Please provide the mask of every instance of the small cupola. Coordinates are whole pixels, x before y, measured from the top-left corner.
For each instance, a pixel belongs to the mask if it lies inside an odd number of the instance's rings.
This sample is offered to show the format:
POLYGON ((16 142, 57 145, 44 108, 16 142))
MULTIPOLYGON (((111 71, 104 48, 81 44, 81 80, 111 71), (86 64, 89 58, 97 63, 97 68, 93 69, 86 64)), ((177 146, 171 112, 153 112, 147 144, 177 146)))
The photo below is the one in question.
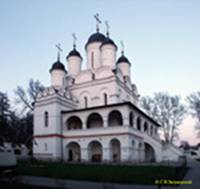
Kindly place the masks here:
POLYGON ((123 76, 127 76, 130 77, 130 68, 131 64, 127 57, 124 55, 124 45, 122 41, 121 44, 121 50, 122 48, 121 53, 121 55, 118 59, 116 63, 118 70, 119 68, 122 72, 123 76))
POLYGON ((88 45, 92 43, 96 43, 94 42, 98 43, 101 43, 107 38, 103 35, 105 34, 103 34, 98 31, 97 32, 93 34, 89 37, 85 46, 86 50, 87 49, 88 45))
POLYGON ((100 47, 101 53, 101 57, 102 65, 107 66, 109 66, 113 68, 113 69, 115 68, 116 56, 117 46, 114 42, 110 37, 109 30, 109 26, 107 21, 105 22, 107 30, 106 35, 106 37, 102 43, 100 47))
POLYGON ((56 45, 56 46, 58 50, 57 57, 57 61, 54 63, 53 64, 50 70, 51 78, 51 85, 55 87, 63 87, 64 85, 64 80, 65 76, 67 73, 67 72, 63 63, 61 63, 60 58, 60 52, 63 50, 60 48, 60 44, 56 45))
POLYGON ((118 58, 117 63, 117 64, 122 63, 127 63, 127 64, 131 65, 131 64, 128 59, 123 53, 121 56, 121 57, 118 58))
POLYGON ((101 21, 98 14, 97 13, 94 17, 96 21, 96 33, 93 34, 89 37, 85 46, 85 48, 87 56, 87 69, 93 69, 97 68, 101 66, 101 54, 100 47, 103 42, 104 41, 106 37, 105 38, 104 34, 100 33, 99 25, 101 24, 101 21))
POLYGON ((57 59, 57 61, 53 63, 53 64, 50 70, 50 73, 55 70, 60 70, 66 72, 67 72, 65 69, 65 68, 64 64, 60 62, 60 59, 57 59))

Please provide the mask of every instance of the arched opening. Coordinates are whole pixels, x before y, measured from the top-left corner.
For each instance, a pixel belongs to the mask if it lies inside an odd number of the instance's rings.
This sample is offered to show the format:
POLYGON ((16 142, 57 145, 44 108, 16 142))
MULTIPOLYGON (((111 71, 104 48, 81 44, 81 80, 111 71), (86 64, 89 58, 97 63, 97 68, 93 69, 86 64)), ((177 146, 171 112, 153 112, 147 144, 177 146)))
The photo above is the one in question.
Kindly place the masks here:
POLYGON ((111 160, 114 162, 119 162, 121 159, 121 148, 120 141, 117 139, 112 139, 110 142, 111 156, 111 160))
POLYGON ((133 112, 130 112, 129 117, 129 124, 132 128, 134 124, 134 122, 133 118, 134 120, 133 112))
POLYGON ((148 132, 148 123, 146 121, 144 124, 144 132, 148 132))
POLYGON ((137 119, 137 128, 140 132, 141 130, 141 120, 139 116, 137 119))
POLYGON ((123 122, 122 115, 119 111, 115 110, 111 112, 110 111, 108 118, 108 126, 122 126, 123 124, 123 122))
POLYGON ((49 117, 48 112, 46 110, 44 113, 44 123, 45 127, 48 127, 49 117))
POLYGON ((19 149, 15 149, 14 152, 15 155, 21 155, 21 150, 19 149))
POLYGON ((67 147, 67 159, 68 161, 72 161, 79 162, 81 159, 81 149, 79 144, 75 142, 72 142, 68 144, 67 147))
POLYGON ((152 146, 149 144, 145 142, 144 145, 144 161, 147 162, 155 162, 156 158, 155 157, 155 152, 152 146))
POLYGON ((69 118, 66 123, 67 129, 70 130, 82 129, 82 122, 80 118, 76 116, 73 116, 69 118))
POLYGON ((107 94, 105 93, 103 94, 104 100, 104 105, 107 105, 108 99, 107 94))
POLYGON ((150 135, 153 135, 153 125, 151 125, 150 130, 150 135))
POLYGON ((88 150, 89 160, 93 162, 101 162, 102 160, 102 146, 100 142, 96 141, 91 141, 93 142, 90 142, 88 146, 88 150))
POLYGON ((93 113, 88 117, 87 122, 87 128, 98 128, 103 127, 103 120, 101 116, 102 115, 100 115, 97 113, 93 113))
POLYGON ((136 145, 135 140, 132 140, 132 148, 134 149, 136 145))
POLYGON ((84 105, 86 109, 88 106, 88 99, 85 95, 84 100, 84 105))

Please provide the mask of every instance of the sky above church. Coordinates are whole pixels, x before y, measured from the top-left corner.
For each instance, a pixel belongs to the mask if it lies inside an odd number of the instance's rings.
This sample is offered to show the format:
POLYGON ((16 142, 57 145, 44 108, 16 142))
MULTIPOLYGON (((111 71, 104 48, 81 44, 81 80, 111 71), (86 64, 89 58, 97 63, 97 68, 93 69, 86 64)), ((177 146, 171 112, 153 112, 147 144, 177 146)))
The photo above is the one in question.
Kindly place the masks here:
MULTIPOLYGON (((110 27, 110 36, 118 46, 118 56, 120 56, 120 41, 123 40, 125 45, 125 54, 131 62, 132 80, 138 87, 139 92, 142 96, 151 95, 156 92, 162 91, 180 95, 184 100, 187 95, 195 91, 200 90, 200 79, 199 75, 200 65, 200 1, 196 0, 168 0, 164 1, 158 0, 103 0, 99 1, 89 0, 75 0, 71 1, 61 0, 20 0, 16 1, 6 0, 0 0, 0 7, 0 91, 6 92, 12 100, 14 96, 13 91, 18 84, 26 87, 30 78, 38 79, 45 85, 50 85, 50 80, 49 69, 56 60, 57 53, 55 45, 60 42, 63 50, 61 57, 61 61, 66 64, 66 55, 72 48, 73 41, 71 36, 74 31, 78 37, 77 47, 83 57, 83 68, 86 62, 84 46, 89 36, 95 32, 95 22, 93 15, 98 12, 102 21, 100 28, 101 33, 106 33, 105 20, 108 20, 110 27)), ((185 139, 192 143, 196 142, 193 126, 193 120, 189 117, 180 128, 181 132, 181 139, 185 139)))

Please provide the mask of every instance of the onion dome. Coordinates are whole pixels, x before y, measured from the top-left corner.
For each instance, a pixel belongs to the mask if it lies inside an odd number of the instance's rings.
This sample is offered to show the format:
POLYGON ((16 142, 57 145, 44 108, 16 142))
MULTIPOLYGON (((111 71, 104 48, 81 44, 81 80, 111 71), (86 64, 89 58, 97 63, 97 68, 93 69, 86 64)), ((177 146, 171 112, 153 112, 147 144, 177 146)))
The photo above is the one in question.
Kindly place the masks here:
POLYGON ((117 48, 117 47, 113 40, 108 37, 107 36, 103 42, 102 41, 101 47, 104 45, 109 44, 115 46, 116 50, 117 48))
POLYGON ((85 46, 86 48, 87 46, 87 45, 91 44, 89 43, 98 42, 102 42, 107 38, 101 33, 97 32, 93 34, 88 38, 88 40, 85 46))
POLYGON ((123 53, 120 58, 117 60, 117 64, 122 63, 129 63, 127 64, 131 65, 127 57, 123 56, 125 55, 123 53))
POLYGON ((59 57, 55 63, 54 62, 50 70, 51 73, 53 70, 64 70, 62 71, 66 72, 64 64, 61 63, 59 59, 59 57))
POLYGON ((67 59, 71 56, 76 56, 80 58, 81 60, 82 58, 80 54, 76 49, 75 47, 72 51, 70 51, 66 58, 67 59))

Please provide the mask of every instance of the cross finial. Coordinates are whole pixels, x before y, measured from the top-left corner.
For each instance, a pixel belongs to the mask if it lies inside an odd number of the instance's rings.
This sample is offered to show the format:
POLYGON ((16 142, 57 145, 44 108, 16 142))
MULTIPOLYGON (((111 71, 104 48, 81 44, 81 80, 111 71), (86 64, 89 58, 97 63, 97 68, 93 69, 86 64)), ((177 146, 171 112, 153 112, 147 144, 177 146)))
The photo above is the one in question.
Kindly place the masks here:
POLYGON ((109 21, 105 21, 106 29, 106 34, 108 38, 109 36, 109 32, 110 26, 108 22, 109 21))
POLYGON ((57 53, 57 60, 60 61, 60 54, 62 51, 61 44, 59 42, 57 45, 56 43, 57 53))
POLYGON ((99 31, 99 24, 101 24, 101 19, 100 21, 99 14, 97 12, 94 16, 94 17, 96 20, 96 29, 98 33, 99 31))
POLYGON ((124 44, 122 40, 120 41, 121 47, 121 54, 124 55, 124 44))
POLYGON ((73 40, 73 47, 75 50, 76 46, 76 42, 77 40, 76 33, 74 33, 72 34, 73 40))

